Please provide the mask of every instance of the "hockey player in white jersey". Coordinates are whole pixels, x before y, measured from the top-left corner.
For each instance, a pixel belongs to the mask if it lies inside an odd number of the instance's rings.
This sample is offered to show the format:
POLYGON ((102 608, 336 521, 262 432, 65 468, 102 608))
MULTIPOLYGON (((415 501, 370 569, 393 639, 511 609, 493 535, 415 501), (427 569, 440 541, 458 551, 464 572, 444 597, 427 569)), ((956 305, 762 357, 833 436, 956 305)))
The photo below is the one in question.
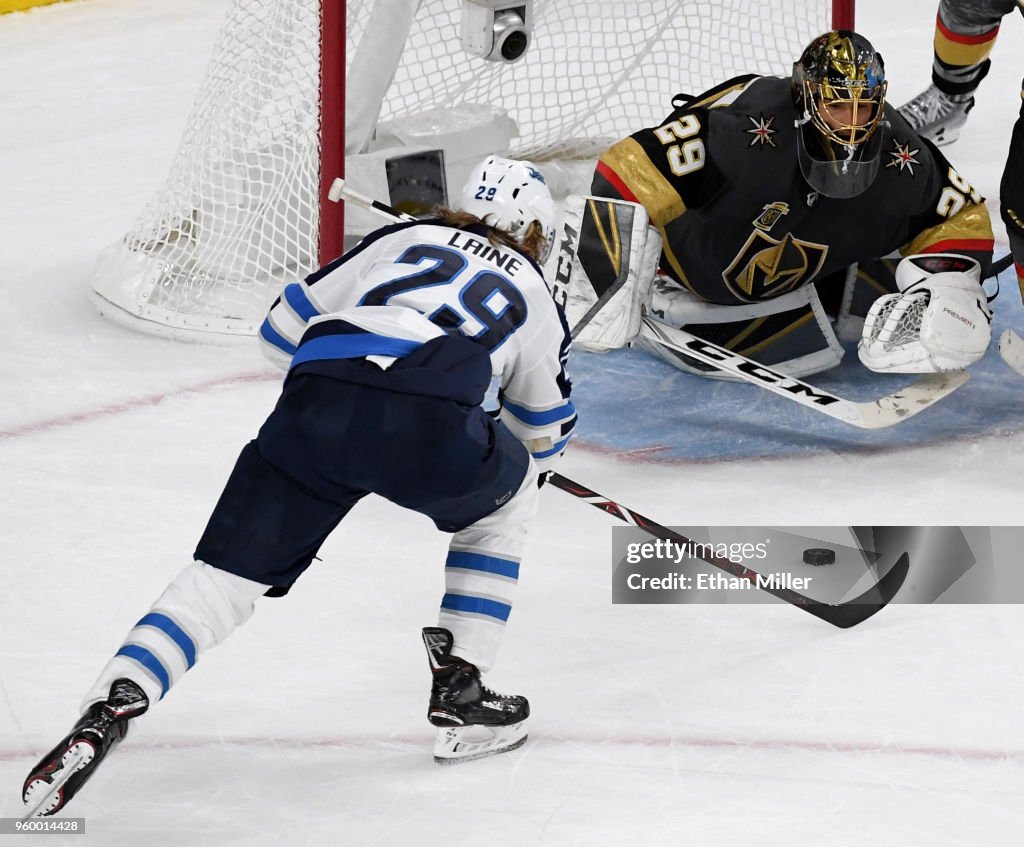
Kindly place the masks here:
POLYGON ((458 211, 440 210, 436 219, 385 227, 302 282, 290 284, 270 310, 259 336, 268 355, 288 369, 279 401, 254 440, 244 447, 190 563, 132 629, 83 702, 83 714, 70 733, 33 768, 22 789, 30 814, 53 814, 65 805, 124 736, 129 723, 161 699, 205 651, 222 641, 251 615, 258 596, 282 596, 310 564, 325 539, 358 500, 371 492, 430 517, 450 539, 438 625, 422 630, 433 678, 427 718, 436 726, 435 761, 454 762, 511 750, 526 740, 527 698, 497 694, 484 687, 480 675, 492 666, 512 604, 526 532, 544 473, 565 448, 576 419, 565 372, 569 333, 539 270, 553 236, 554 206, 542 176, 531 164, 490 156, 468 181, 458 211), (493 378, 500 408, 488 415, 482 405, 493 378))

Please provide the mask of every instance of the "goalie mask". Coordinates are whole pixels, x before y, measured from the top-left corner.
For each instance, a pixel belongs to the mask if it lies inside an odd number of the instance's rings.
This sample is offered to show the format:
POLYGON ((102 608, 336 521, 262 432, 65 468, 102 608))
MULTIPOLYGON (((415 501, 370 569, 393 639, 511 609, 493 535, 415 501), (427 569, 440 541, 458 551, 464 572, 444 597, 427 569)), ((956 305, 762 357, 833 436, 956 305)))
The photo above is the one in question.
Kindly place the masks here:
POLYGON ((521 242, 533 220, 539 223, 546 243, 539 261, 541 265, 546 260, 554 240, 555 228, 555 205, 543 176, 531 162, 504 158, 492 155, 479 164, 470 175, 464 187, 459 205, 462 210, 478 217, 489 225, 506 231, 521 242))
POLYGON ((825 196, 843 199, 853 197, 865 191, 877 176, 880 166, 882 135, 878 130, 883 117, 887 84, 882 59, 867 39, 853 31, 839 30, 826 33, 813 41, 793 66, 792 91, 797 113, 799 163, 804 177, 814 190, 825 196))

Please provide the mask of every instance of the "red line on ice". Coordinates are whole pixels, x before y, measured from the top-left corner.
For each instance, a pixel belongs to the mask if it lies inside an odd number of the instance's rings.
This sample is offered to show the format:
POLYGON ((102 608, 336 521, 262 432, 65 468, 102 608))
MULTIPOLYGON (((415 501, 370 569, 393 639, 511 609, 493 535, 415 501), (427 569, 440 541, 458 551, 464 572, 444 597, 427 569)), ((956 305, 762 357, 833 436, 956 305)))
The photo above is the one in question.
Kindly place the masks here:
MULTIPOLYGON (((562 735, 531 732, 532 744, 559 744, 620 745, 632 747, 662 747, 669 749, 680 747, 715 749, 853 754, 898 755, 917 755, 948 759, 984 762, 1024 762, 1024 751, 918 744, 790 739, 732 739, 672 736, 562 735)), ((126 753, 159 750, 175 751, 207 749, 223 746, 239 746, 256 748, 305 750, 320 748, 369 748, 393 745, 419 747, 429 751, 432 737, 428 731, 421 734, 373 735, 327 738, 218 737, 205 739, 167 738, 135 743, 118 751, 119 756, 126 753)), ((27 752, 0 751, 0 761, 34 760, 40 754, 27 752)))
POLYGON ((267 381, 281 378, 281 373, 266 371, 237 375, 218 379, 174 390, 128 400, 97 408, 46 420, 20 425, 7 430, 0 430, 0 440, 36 434, 135 411, 144 408, 158 405, 168 399, 193 394, 200 394, 218 388, 232 385, 267 381))

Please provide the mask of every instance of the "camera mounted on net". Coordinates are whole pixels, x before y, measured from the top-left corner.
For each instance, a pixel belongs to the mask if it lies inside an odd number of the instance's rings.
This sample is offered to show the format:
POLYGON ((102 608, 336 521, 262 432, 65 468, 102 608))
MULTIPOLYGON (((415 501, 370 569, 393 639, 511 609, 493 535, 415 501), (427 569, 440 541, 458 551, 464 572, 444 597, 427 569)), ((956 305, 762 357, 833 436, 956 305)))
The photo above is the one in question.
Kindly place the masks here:
POLYGON ((516 62, 524 56, 530 44, 533 26, 533 0, 463 0, 462 21, 462 45, 467 52, 490 61, 509 63, 516 62))

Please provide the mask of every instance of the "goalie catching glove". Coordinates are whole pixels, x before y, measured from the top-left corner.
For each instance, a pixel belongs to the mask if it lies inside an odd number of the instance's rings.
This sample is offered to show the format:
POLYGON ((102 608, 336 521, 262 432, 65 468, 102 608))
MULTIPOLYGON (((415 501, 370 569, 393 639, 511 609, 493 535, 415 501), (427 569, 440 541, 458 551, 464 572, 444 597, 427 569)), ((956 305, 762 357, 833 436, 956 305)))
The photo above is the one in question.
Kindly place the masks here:
POLYGON ((874 372, 927 373, 962 369, 979 360, 987 349, 991 335, 991 313, 981 283, 980 264, 973 259, 957 254, 922 254, 905 257, 896 268, 896 282, 900 293, 881 296, 872 306, 866 318, 858 353, 861 362, 874 372))

